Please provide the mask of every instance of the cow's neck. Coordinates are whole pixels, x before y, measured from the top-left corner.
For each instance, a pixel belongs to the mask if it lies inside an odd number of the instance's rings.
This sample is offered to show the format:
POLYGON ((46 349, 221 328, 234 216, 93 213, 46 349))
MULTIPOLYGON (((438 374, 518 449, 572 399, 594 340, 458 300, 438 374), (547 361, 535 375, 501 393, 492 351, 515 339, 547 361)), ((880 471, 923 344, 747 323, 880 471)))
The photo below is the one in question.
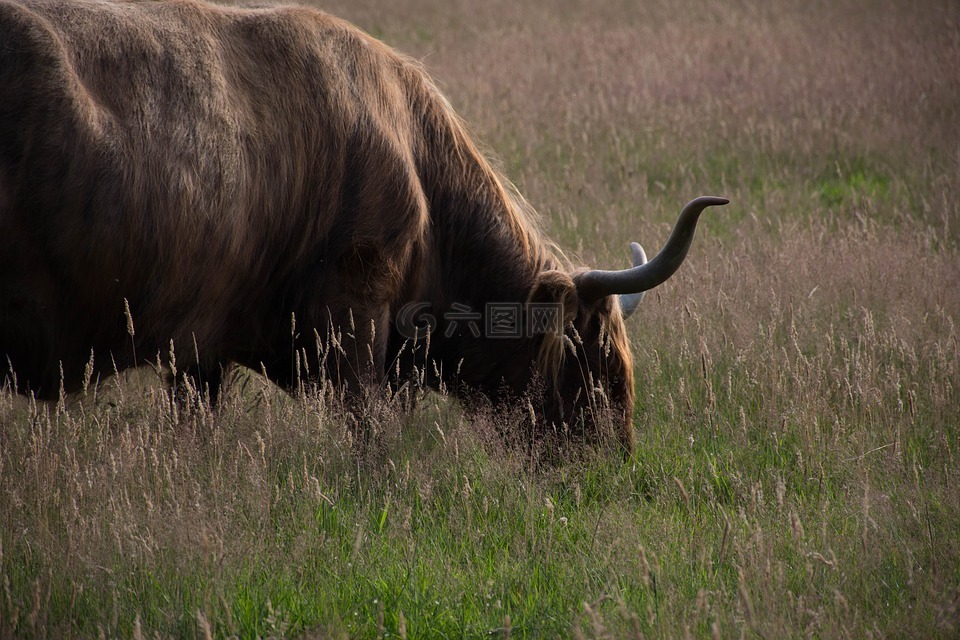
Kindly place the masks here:
POLYGON ((415 150, 416 171, 430 210, 429 231, 413 269, 418 273, 409 279, 411 286, 395 313, 403 303, 425 305, 437 322, 426 358, 424 345, 414 345, 394 327, 391 357, 401 360, 402 344, 417 351, 416 357, 406 354, 408 367, 426 368, 428 380, 435 386, 440 382, 434 374, 439 370, 448 388, 454 389, 462 385, 483 389, 490 398, 505 384, 516 388, 530 375, 529 364, 536 347, 530 339, 490 338, 486 313, 496 306, 522 305, 527 300, 539 272, 562 265, 553 247, 543 237, 521 199, 477 149, 465 127, 433 86, 415 78, 419 86, 409 90, 421 93, 415 120, 421 127, 415 150))
POLYGON ((529 380, 529 367, 535 348, 534 341, 526 338, 494 336, 488 321, 492 312, 521 314, 539 271, 559 267, 559 262, 534 225, 527 212, 494 172, 483 161, 470 166, 460 166, 455 179, 441 181, 428 192, 431 209, 431 232, 426 290, 422 293, 438 323, 432 338, 430 367, 440 370, 448 388, 461 385, 483 389, 487 397, 496 397, 503 387, 517 389, 529 380))

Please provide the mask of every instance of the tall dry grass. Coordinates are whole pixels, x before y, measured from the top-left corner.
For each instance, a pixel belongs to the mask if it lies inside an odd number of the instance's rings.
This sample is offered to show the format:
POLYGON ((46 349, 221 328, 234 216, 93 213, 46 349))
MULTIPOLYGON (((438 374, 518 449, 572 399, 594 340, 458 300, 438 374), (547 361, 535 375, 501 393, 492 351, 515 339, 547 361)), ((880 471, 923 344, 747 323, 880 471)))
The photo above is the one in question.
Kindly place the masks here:
POLYGON ((648 295, 630 328, 636 359, 638 452, 627 464, 601 454, 537 471, 524 453, 499 442, 497 424, 517 417, 468 418, 447 398, 431 394, 414 409, 374 394, 369 405, 370 442, 357 443, 358 429, 322 393, 290 398, 247 371, 236 376, 218 416, 200 408, 176 416, 148 370, 92 385, 83 395, 46 406, 0 392, 0 636, 410 636, 611 637, 952 636, 960 629, 959 461, 960 275, 960 8, 949 2, 722 3, 712 0, 669 2, 429 3, 401 0, 324 5, 423 60, 566 249, 595 267, 624 264, 630 239, 656 251, 683 201, 702 192, 728 196, 733 204, 708 214, 686 265, 669 283, 648 295))

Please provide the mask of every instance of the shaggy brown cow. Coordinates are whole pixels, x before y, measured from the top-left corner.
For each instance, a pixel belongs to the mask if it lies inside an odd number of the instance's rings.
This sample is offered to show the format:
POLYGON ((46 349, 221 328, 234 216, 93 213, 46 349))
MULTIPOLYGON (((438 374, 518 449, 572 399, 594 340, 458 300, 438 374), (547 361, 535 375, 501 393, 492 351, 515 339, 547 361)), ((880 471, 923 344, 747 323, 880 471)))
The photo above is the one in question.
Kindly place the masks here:
MULTIPOLYGON (((613 411, 619 439, 628 450, 632 445, 633 367, 618 296, 647 290, 669 277, 684 258, 700 211, 725 199, 701 197, 687 206, 665 250, 650 263, 621 272, 573 270, 538 230, 524 203, 477 149, 467 130, 418 64, 338 19, 309 8, 228 8, 187 0, 164 2, 0 0, 0 357, 8 366, 7 383, 46 399, 80 387, 88 362, 104 374, 153 361, 177 344, 179 371, 216 397, 225 365, 245 364, 290 389, 301 374, 324 375, 348 390, 393 376, 486 396, 498 404, 529 394, 531 380, 541 380, 538 404, 544 423, 565 424, 593 433, 598 394, 613 411), (559 310, 559 333, 546 329, 550 309, 559 310)), ((623 297, 629 312, 639 297, 623 297)))

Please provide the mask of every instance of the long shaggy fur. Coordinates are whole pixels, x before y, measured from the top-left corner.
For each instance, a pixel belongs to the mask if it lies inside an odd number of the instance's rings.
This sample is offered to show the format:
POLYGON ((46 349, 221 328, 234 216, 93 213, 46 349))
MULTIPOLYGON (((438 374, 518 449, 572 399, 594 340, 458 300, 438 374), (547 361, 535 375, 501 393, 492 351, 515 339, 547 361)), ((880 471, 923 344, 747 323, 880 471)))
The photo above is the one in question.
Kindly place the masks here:
POLYGON ((420 65, 337 18, 306 7, 230 8, 188 0, 157 2, 0 0, 0 354, 21 389, 46 397, 77 388, 90 361, 103 373, 165 358, 173 341, 180 370, 216 390, 223 367, 240 362, 290 388, 304 371, 323 374, 346 388, 384 379, 388 372, 436 371, 427 384, 475 390, 498 402, 522 395, 538 369, 551 382, 543 412, 553 420, 574 421, 577 408, 560 402, 571 384, 591 396, 588 379, 599 381, 625 413, 621 438, 628 446, 632 388, 629 350, 615 301, 586 309, 568 289, 557 298, 569 312, 568 329, 586 340, 580 356, 558 357, 557 336, 496 341, 446 329, 443 313, 457 303, 482 312, 487 303, 528 301, 544 272, 570 273, 566 260, 540 232, 530 209, 486 158, 420 65), (425 301, 440 319, 428 353, 397 330, 396 319, 406 303, 425 301), (600 334, 615 337, 609 350, 600 343, 600 334))

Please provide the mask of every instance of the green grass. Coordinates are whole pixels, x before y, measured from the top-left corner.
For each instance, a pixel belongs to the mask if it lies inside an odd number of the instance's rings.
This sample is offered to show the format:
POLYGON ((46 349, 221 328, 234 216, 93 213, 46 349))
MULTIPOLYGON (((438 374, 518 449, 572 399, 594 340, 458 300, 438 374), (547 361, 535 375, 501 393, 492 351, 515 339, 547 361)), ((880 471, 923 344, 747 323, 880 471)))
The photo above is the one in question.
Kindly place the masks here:
POLYGON ((605 449, 542 466, 497 436, 516 416, 466 416, 453 400, 429 393, 411 412, 382 397, 370 398, 371 441, 359 446, 351 422, 321 396, 289 397, 247 371, 229 386, 223 412, 174 416, 149 371, 129 372, 61 405, 41 405, 0 392, 0 637, 479 637, 605 637, 955 636, 960 628, 960 464, 960 297, 959 200, 960 98, 956 6, 930 1, 922 12, 894 1, 881 12, 862 0, 847 0, 800 12, 785 3, 730 6, 709 0, 639 6, 618 2, 482 7, 454 2, 439 10, 406 1, 328 7, 423 60, 541 215, 552 238, 591 267, 624 265, 630 239, 655 252, 684 201, 707 192, 732 198, 729 207, 708 211, 684 269, 645 300, 630 326, 636 364, 636 454, 628 461, 605 449))

